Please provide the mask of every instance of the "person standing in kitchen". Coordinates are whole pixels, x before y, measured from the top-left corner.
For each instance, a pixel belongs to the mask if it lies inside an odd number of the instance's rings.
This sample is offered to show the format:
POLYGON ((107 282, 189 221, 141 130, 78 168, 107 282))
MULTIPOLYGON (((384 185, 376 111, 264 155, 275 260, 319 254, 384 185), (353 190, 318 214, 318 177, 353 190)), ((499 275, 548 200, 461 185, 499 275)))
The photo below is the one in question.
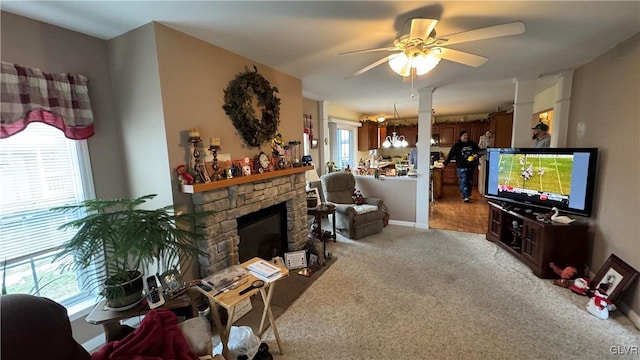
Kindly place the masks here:
POLYGON ((451 161, 455 159, 457 170, 457 175, 459 183, 459 187, 462 198, 465 203, 469 203, 471 194, 473 174, 474 168, 478 166, 478 154, 480 150, 477 144, 470 139, 467 130, 462 130, 459 135, 459 139, 453 146, 449 152, 447 157, 443 163, 446 167, 451 161))
POLYGON ((533 148, 550 148, 550 134, 548 134, 549 126, 541 122, 532 128, 533 132, 532 139, 535 141, 532 145, 533 148))
POLYGON ((413 165, 413 171, 417 170, 418 166, 418 153, 417 149, 418 143, 418 136, 416 136, 416 141, 415 145, 416 145, 411 151, 409 155, 409 164, 412 165, 413 165))

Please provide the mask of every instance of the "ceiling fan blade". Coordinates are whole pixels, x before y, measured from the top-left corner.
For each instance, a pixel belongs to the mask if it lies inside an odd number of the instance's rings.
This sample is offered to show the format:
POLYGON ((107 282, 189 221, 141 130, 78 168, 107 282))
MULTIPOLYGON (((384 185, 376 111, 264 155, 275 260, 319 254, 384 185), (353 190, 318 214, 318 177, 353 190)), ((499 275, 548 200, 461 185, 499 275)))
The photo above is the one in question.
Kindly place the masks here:
POLYGON ((398 48, 394 47, 386 47, 384 48, 376 48, 359 50, 343 52, 342 53, 338 53, 338 55, 343 55, 354 54, 365 53, 383 51, 392 51, 399 50, 398 48))
POLYGON ((398 53, 394 54, 392 54, 381 59, 380 59, 373 63, 365 67, 353 74, 347 77, 344 78, 347 79, 352 79, 386 62, 395 57, 398 53))
POLYGON ((525 33, 525 24, 519 21, 510 23, 472 30, 443 36, 439 37, 436 41, 443 41, 447 46, 455 44, 479 40, 514 35, 525 33))
POLYGON ((445 48, 439 48, 442 50, 441 55, 442 58, 448 60, 460 63, 465 65, 474 67, 478 67, 484 64, 488 59, 488 58, 481 56, 457 50, 445 48))
POLYGON ((423 40, 427 39, 435 27, 439 20, 419 18, 415 18, 411 20, 411 25, 409 37, 410 39, 414 39, 418 38, 423 40))

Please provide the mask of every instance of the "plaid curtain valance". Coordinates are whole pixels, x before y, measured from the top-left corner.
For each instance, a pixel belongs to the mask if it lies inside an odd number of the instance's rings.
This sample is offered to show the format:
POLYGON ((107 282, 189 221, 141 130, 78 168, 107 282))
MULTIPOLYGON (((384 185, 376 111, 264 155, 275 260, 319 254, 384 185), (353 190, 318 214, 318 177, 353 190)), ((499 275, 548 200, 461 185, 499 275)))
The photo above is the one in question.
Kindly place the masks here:
POLYGON ((62 130, 67 138, 77 140, 87 139, 94 134, 93 118, 87 86, 88 80, 85 76, 65 73, 57 74, 44 73, 39 69, 26 68, 9 62, 2 61, 1 74, 1 89, 0 138, 7 138, 25 129, 29 123, 36 121, 45 123, 62 130))

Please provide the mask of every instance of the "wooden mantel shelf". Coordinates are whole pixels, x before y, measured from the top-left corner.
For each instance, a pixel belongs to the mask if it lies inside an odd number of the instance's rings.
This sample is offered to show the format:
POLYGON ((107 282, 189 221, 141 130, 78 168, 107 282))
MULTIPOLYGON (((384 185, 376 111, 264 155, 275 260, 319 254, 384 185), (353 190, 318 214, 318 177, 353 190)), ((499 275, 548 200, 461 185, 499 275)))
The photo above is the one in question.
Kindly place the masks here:
POLYGON ((213 181, 209 183, 188 185, 181 185, 181 191, 185 193, 199 193, 232 186, 247 183, 259 181, 277 177, 285 176, 298 173, 302 173, 308 170, 314 170, 313 166, 301 166, 303 167, 292 168, 281 170, 268 171, 261 174, 255 174, 247 176, 240 176, 230 179, 226 179, 217 181, 213 181))

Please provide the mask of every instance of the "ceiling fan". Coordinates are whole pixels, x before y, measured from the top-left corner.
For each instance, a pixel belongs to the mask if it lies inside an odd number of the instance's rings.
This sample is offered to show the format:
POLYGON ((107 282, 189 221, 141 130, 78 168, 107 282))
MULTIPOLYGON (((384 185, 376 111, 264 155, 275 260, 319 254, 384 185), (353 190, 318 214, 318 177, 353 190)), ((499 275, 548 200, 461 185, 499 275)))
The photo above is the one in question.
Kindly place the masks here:
POLYGON ((394 41, 394 47, 377 48, 344 52, 337 55, 355 54, 371 52, 388 51, 393 53, 359 70, 345 79, 354 78, 388 61, 390 66, 396 73, 404 77, 412 75, 423 75, 431 70, 443 59, 460 63, 469 66, 478 67, 486 62, 488 58, 462 51, 447 48, 451 45, 473 41, 500 37, 521 34, 525 31, 525 24, 519 21, 442 36, 436 37, 435 27, 439 20, 420 18, 414 18, 410 20, 410 29, 408 33, 399 33, 394 41))

